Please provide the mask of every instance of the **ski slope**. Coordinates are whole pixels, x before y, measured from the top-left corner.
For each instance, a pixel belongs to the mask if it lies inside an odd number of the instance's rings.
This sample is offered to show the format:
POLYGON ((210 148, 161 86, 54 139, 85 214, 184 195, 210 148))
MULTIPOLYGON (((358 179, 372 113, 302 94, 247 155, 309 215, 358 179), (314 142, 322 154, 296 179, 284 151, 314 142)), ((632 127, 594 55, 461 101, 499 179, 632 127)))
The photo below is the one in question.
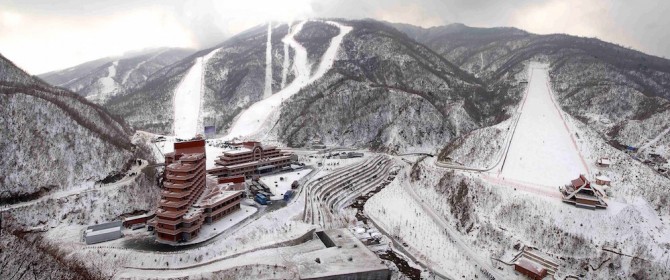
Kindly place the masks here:
POLYGON ((305 86, 320 78, 332 67, 343 38, 353 28, 331 21, 325 22, 340 28, 340 33, 331 39, 330 45, 324 54, 318 67, 314 75, 310 75, 310 66, 307 57, 307 50, 295 40, 294 36, 300 32, 306 21, 302 21, 294 27, 288 35, 282 39, 284 43, 289 45, 295 52, 293 67, 295 78, 291 83, 280 91, 254 104, 240 114, 235 120, 224 139, 243 138, 255 135, 265 126, 267 128, 272 121, 270 120, 273 115, 279 108, 282 102, 297 93, 305 86))
POLYGON ((507 156, 504 161, 501 174, 505 178, 533 184, 552 189, 568 183, 580 174, 587 174, 588 170, 573 141, 557 105, 553 101, 549 87, 549 79, 546 64, 530 63, 531 76, 527 98, 523 105, 520 117, 507 156))
POLYGON ((271 21, 268 25, 267 39, 266 48, 266 66, 265 77, 264 98, 269 97, 272 93, 272 45, 271 38, 272 26, 271 21))
MULTIPOLYGON (((282 73, 281 88, 283 89, 286 85, 287 78, 288 74, 289 58, 289 47, 288 43, 284 40, 283 39, 283 44, 284 58, 282 66, 282 73)), ((291 23, 288 23, 288 33, 291 34, 291 23)))
POLYGON ((174 106, 174 117, 173 132, 176 137, 181 138, 192 138, 199 132, 198 127, 200 117, 201 101, 203 90, 204 68, 207 62, 215 53, 219 49, 216 49, 204 56, 196 58, 195 64, 189 70, 175 90, 173 102, 174 106))

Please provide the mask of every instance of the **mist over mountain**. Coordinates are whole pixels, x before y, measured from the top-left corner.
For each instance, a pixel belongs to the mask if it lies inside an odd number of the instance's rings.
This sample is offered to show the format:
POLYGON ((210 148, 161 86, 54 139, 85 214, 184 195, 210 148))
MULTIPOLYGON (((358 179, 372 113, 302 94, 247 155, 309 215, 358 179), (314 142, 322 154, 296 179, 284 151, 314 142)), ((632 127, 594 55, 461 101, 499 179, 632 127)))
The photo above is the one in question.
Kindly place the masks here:
POLYGON ((193 52, 193 50, 174 48, 161 48, 128 53, 118 58, 113 57, 103 58, 85 63, 62 70, 54 71, 39 75, 43 80, 55 86, 66 88, 77 93, 98 104, 103 104, 114 95, 121 94, 143 83, 157 71, 182 59, 193 52))

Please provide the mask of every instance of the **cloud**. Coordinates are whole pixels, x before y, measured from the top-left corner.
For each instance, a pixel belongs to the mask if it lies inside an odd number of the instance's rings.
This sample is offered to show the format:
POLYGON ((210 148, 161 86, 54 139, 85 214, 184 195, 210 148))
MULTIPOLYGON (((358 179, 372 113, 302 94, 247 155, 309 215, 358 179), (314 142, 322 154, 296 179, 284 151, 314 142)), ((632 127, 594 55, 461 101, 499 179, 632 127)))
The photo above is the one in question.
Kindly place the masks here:
POLYGON ((10 12, 21 18, 20 23, 11 25, 3 23, 8 21, 13 22, 12 17, 8 20, 3 14, 2 19, 3 24, 0 32, 0 52, 31 73, 40 73, 56 69, 60 69, 102 57, 118 55, 128 51, 162 46, 181 47, 196 47, 191 32, 182 26, 172 13, 166 11, 159 7, 154 7, 128 12, 96 17, 68 17, 24 15, 16 12, 10 12))
POLYGON ((412 3, 408 4, 398 4, 387 6, 383 9, 377 9, 371 18, 391 22, 410 23, 424 27, 429 27, 443 25, 447 23, 444 18, 437 16, 428 14, 425 12, 425 8, 416 3, 412 3))
POLYGON ((627 1, 594 0, 590 1, 568 0, 386 0, 295 0, 287 1, 265 0, 65 0, 0 0, 0 52, 30 72, 35 73, 64 68, 87 61, 136 49, 161 46, 205 48, 219 43, 226 38, 252 27, 272 21, 283 22, 311 17, 362 19, 371 18, 395 22, 403 22, 426 27, 454 22, 480 27, 513 26, 536 33, 565 33, 583 36, 596 37, 658 55, 670 56, 670 32, 665 31, 670 24, 670 2, 649 0, 627 1))
POLYGON ((666 30, 670 23, 670 19, 667 15, 670 11, 670 4, 646 0, 631 2, 596 0, 591 1, 569 0, 550 0, 527 5, 517 10, 512 16, 508 24, 532 32, 541 34, 560 33, 589 37, 594 37, 652 54, 670 56, 670 36, 666 30))

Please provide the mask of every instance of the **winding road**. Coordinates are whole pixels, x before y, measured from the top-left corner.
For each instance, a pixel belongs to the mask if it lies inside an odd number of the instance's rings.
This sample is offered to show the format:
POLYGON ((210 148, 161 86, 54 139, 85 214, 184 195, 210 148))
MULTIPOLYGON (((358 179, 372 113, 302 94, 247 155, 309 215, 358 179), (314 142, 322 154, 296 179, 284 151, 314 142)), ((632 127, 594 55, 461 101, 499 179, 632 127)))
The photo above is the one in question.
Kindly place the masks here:
POLYGON ((127 175, 118 181, 116 182, 93 187, 79 187, 47 194, 37 199, 19 203, 6 205, 0 208, 0 213, 9 210, 29 206, 52 199, 58 199, 78 194, 112 188, 124 185, 134 180, 144 168, 148 166, 148 161, 144 160, 141 160, 141 165, 133 165, 125 174, 135 174, 133 175, 127 175))

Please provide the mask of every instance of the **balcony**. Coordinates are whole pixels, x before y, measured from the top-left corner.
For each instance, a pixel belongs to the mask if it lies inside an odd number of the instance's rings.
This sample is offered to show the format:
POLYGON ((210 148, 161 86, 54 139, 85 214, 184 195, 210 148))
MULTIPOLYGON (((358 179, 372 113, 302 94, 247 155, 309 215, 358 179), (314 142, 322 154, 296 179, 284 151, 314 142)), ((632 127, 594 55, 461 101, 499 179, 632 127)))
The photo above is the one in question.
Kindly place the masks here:
POLYGON ((179 160, 183 162, 194 162, 199 161, 205 158, 206 157, 204 153, 196 153, 192 154, 185 154, 181 156, 179 160))
POLYGON ((195 170, 200 168, 204 165, 205 161, 202 161, 197 164, 174 163, 171 164, 166 167, 167 172, 168 171, 175 172, 186 172, 195 170))
POLYGON ((171 219, 180 218, 187 212, 187 209, 175 211, 168 211, 159 208, 156 213, 157 219, 160 219, 160 217, 173 218, 171 219))
POLYGON ((164 187, 170 189, 181 189, 181 190, 192 187, 195 183, 202 183, 199 181, 188 181, 190 182, 178 183, 170 182, 166 182, 164 183, 164 187))
POLYGON ((161 196, 163 197, 170 198, 184 198, 190 195, 192 190, 188 189, 190 190, 178 191, 177 192, 165 191, 165 190, 161 192, 161 196))
POLYGON ((218 209, 212 211, 206 214, 207 217, 215 216, 226 210, 231 208, 235 206, 240 204, 239 202, 237 203, 230 203, 230 204, 218 209))
POLYGON ((185 175, 177 175, 168 173, 168 174, 166 177, 167 179, 172 180, 176 180, 185 181, 189 180, 193 178, 201 172, 196 172, 198 173, 193 173, 185 175))
POLYGON ((156 218, 155 221, 156 221, 156 225, 158 224, 175 225, 179 224, 183 222, 183 219, 170 220, 166 219, 156 218))
POLYGON ((185 206, 190 202, 186 200, 175 201, 171 201, 162 199, 159 202, 159 206, 162 207, 179 208, 185 206))
POLYGON ((201 228, 202 226, 202 220, 198 220, 190 226, 188 227, 182 227, 175 229, 170 229, 158 227, 155 227, 155 231, 157 232, 166 234, 171 235, 175 235, 179 234, 183 232, 193 232, 201 228))

